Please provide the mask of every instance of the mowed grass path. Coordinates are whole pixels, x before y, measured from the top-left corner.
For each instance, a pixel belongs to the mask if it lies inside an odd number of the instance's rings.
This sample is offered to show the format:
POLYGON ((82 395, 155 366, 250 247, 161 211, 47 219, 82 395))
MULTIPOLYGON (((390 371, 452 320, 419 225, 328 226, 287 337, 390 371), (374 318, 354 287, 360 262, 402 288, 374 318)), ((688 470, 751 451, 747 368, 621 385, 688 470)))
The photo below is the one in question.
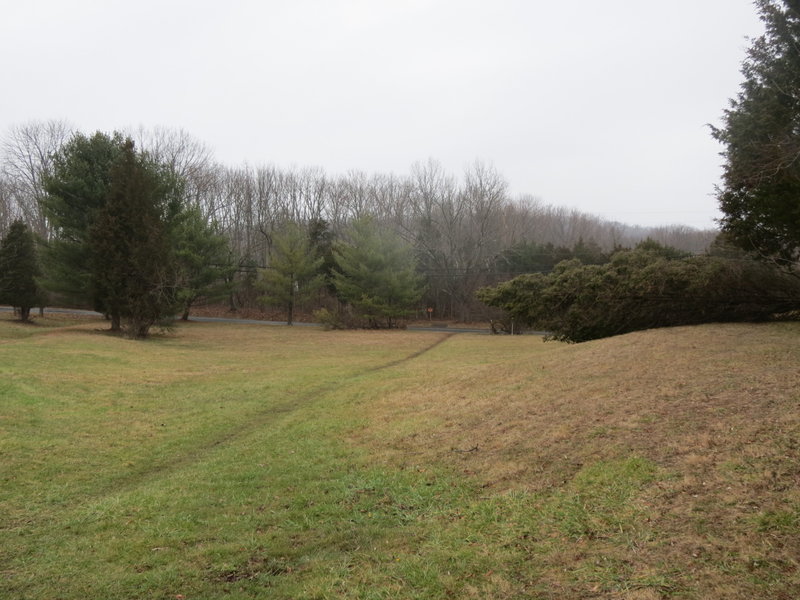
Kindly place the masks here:
POLYGON ((0 598, 61 599, 128 598, 629 598, 795 598, 800 591, 797 560, 800 513, 796 326, 721 326, 650 332, 587 345, 544 344, 538 339, 409 332, 324 332, 316 329, 193 323, 142 343, 103 334, 104 323, 42 319, 34 327, 0 320, 0 598))

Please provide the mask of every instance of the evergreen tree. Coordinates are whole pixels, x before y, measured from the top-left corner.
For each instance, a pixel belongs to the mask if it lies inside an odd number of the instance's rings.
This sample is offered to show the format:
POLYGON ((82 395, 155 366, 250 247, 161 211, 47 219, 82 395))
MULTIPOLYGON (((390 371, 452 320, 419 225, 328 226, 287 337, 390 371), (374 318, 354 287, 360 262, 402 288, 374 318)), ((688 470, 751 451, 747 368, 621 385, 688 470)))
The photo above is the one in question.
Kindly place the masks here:
POLYGON ((586 243, 581 236, 571 250, 572 257, 576 258, 586 265, 598 265, 607 263, 610 258, 600 247, 595 240, 591 239, 586 243))
POLYGON ((336 266, 336 262, 334 254, 334 235, 327 221, 321 218, 314 218, 309 222, 308 231, 309 241, 314 254, 322 260, 319 270, 324 277, 328 291, 332 294, 336 293, 335 287, 332 281, 333 273, 336 266))
POLYGON ((297 304, 324 285, 324 277, 320 272, 324 259, 316 255, 311 246, 309 238, 299 225, 290 222, 282 232, 276 234, 273 239, 273 250, 268 268, 263 271, 259 287, 265 294, 260 298, 265 303, 285 308, 287 312, 287 325, 293 325, 294 310, 297 304))
POLYGON ((182 311, 182 320, 188 320, 190 310, 194 302, 201 297, 213 300, 225 297, 230 291, 234 268, 231 262, 227 238, 220 234, 215 223, 206 220, 198 208, 187 208, 176 217, 173 229, 173 235, 177 274, 177 290, 176 297, 182 311))
POLYGON ((563 246, 557 247, 551 243, 539 244, 529 241, 518 242, 502 252, 497 259, 497 270, 501 273, 519 274, 528 273, 546 273, 551 271, 559 262, 576 258, 584 264, 603 264, 609 261, 609 255, 603 251, 597 243, 591 239, 586 243, 581 237, 572 249, 563 246))
POLYGON ((365 319, 370 327, 395 327, 399 319, 407 317, 422 295, 420 278, 416 272, 413 248, 391 232, 380 228, 370 220, 364 219, 354 223, 350 233, 350 243, 339 248, 336 257, 338 270, 334 272, 334 284, 341 299, 353 307, 359 317, 365 319))
POLYGON ((37 305, 43 305, 44 295, 35 278, 40 274, 33 235, 22 220, 16 220, 11 225, 6 235, 0 243, 0 303, 9 304, 20 310, 21 321, 28 322, 31 308, 37 305))
POLYGON ((170 315, 175 306, 175 271, 167 220, 171 208, 170 193, 173 189, 164 174, 144 156, 135 151, 133 142, 129 140, 123 144, 121 153, 112 168, 107 201, 99 211, 89 231, 89 248, 91 260, 93 286, 110 315, 117 315, 126 322, 126 333, 131 337, 146 337, 151 327, 170 315))
POLYGON ((756 5, 767 31, 752 43, 742 68, 744 79, 739 93, 724 113, 723 128, 713 128, 712 133, 725 147, 725 160, 723 182, 718 194, 721 208, 724 214, 721 224, 730 239, 745 249, 794 269, 800 256, 800 129, 800 3, 796 0, 756 0, 756 5))
MULTIPOLYGON (((81 306, 88 306, 102 311, 106 310, 104 299, 92 285, 91 260, 89 241, 89 232, 98 214, 107 202, 111 182, 112 166, 120 155, 122 147, 122 138, 116 134, 112 136, 99 132, 90 137, 77 133, 54 157, 52 173, 45 178, 44 212, 55 230, 43 253, 44 285, 67 302, 81 306)), ((113 315, 112 328, 119 325, 119 315, 113 315)))

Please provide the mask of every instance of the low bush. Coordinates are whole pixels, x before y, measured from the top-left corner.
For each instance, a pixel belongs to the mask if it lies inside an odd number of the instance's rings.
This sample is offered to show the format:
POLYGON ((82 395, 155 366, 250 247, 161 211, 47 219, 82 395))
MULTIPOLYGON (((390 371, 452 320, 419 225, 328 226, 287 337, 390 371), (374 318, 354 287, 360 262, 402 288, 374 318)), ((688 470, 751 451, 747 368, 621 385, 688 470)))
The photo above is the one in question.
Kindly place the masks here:
POLYGON ((758 321, 769 320, 780 314, 785 316, 800 308, 800 279, 764 263, 748 259, 713 256, 677 256, 669 249, 650 242, 634 249, 619 251, 605 265, 584 265, 579 260, 562 261, 551 273, 523 275, 499 285, 479 290, 478 297, 488 305, 503 309, 514 322, 549 332, 550 339, 578 342, 651 328, 712 322, 758 321))

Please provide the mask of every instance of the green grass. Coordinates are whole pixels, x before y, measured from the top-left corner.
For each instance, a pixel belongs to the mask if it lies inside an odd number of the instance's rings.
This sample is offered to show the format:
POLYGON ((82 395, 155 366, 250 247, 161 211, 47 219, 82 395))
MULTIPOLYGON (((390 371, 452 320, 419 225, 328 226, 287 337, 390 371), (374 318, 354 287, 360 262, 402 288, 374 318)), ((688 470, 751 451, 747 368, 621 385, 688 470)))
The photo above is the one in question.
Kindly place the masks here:
MULTIPOLYGON (((637 427, 653 427, 654 418, 593 418, 584 425, 560 422, 558 412, 576 405, 569 388, 552 366, 577 348, 526 339, 405 332, 327 332, 306 328, 190 324, 142 343, 100 332, 103 324, 65 322, 24 326, 0 319, 0 598, 31 599, 322 598, 621 598, 792 597, 798 582, 790 560, 768 548, 798 537, 798 500, 779 490, 734 522, 715 523, 714 503, 696 490, 688 516, 680 519, 687 469, 640 440, 637 427), (724 536, 727 529, 752 538, 748 555, 735 554, 724 536), (546 460, 507 432, 524 424, 533 448, 546 446, 555 453, 546 460), (692 573, 699 563, 712 576, 694 583, 692 573), (676 554, 684 545, 698 556, 676 554), (530 414, 513 423, 508 416, 530 414)), ((745 458, 732 454, 719 457, 719 477, 732 484, 745 458)), ((782 423, 781 457, 792 451, 790 427, 782 423)), ((778 483, 789 465, 770 455, 778 483)), ((753 473, 752 486, 767 485, 753 473)), ((747 465, 765 459, 761 451, 747 465)), ((730 498, 738 507, 746 498, 730 498)))
POLYGON ((436 521, 470 491, 469 485, 455 485, 446 477, 374 468, 367 453, 342 442, 343 433, 359 423, 357 404, 368 400, 372 383, 386 379, 377 369, 439 341, 435 336, 396 335, 377 342, 366 336, 277 328, 259 331, 210 325, 197 337, 178 330, 174 335, 141 343, 81 330, 62 334, 19 336, 0 347, 2 387, 2 488, 0 492, 2 596, 21 598, 123 598, 226 597, 256 598, 391 597, 418 588, 408 596, 430 597, 430 586, 440 586, 427 560, 416 552, 416 543, 428 537, 425 524, 436 521))

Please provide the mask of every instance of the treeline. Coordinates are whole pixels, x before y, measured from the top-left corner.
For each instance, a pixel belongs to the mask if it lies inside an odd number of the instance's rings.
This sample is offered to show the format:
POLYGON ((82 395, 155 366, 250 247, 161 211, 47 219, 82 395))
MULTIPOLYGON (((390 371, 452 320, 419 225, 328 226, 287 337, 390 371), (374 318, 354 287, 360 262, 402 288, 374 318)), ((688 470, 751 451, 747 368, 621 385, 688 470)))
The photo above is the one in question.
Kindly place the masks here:
MULTIPOLYGON (((151 159, 181 180, 182 203, 198 211, 204 221, 227 240, 236 285, 229 298, 232 308, 255 305, 262 294, 257 287, 258 269, 268 268, 276 258, 276 236, 291 226, 300 226, 311 241, 324 239, 335 245, 357 221, 367 218, 411 246, 424 292, 420 307, 432 307, 437 318, 471 319, 484 316, 485 308, 475 299, 475 290, 526 272, 551 270, 561 259, 606 255, 618 248, 631 247, 646 238, 696 254, 705 250, 717 234, 712 230, 702 231, 683 226, 645 228, 611 222, 578 211, 546 205, 531 196, 511 198, 506 181, 494 168, 479 162, 469 166, 461 177, 454 177, 433 160, 413 165, 407 175, 367 174, 357 171, 335 176, 315 168, 282 168, 275 166, 225 166, 214 161, 210 150, 185 132, 161 129, 126 132, 151 159)), ((0 151, 0 235, 6 232, 14 219, 20 219, 45 242, 57 235, 57 229, 44 208, 47 194, 44 183, 52 172, 54 156, 76 133, 63 122, 37 122, 13 128, 4 137, 0 151)))

